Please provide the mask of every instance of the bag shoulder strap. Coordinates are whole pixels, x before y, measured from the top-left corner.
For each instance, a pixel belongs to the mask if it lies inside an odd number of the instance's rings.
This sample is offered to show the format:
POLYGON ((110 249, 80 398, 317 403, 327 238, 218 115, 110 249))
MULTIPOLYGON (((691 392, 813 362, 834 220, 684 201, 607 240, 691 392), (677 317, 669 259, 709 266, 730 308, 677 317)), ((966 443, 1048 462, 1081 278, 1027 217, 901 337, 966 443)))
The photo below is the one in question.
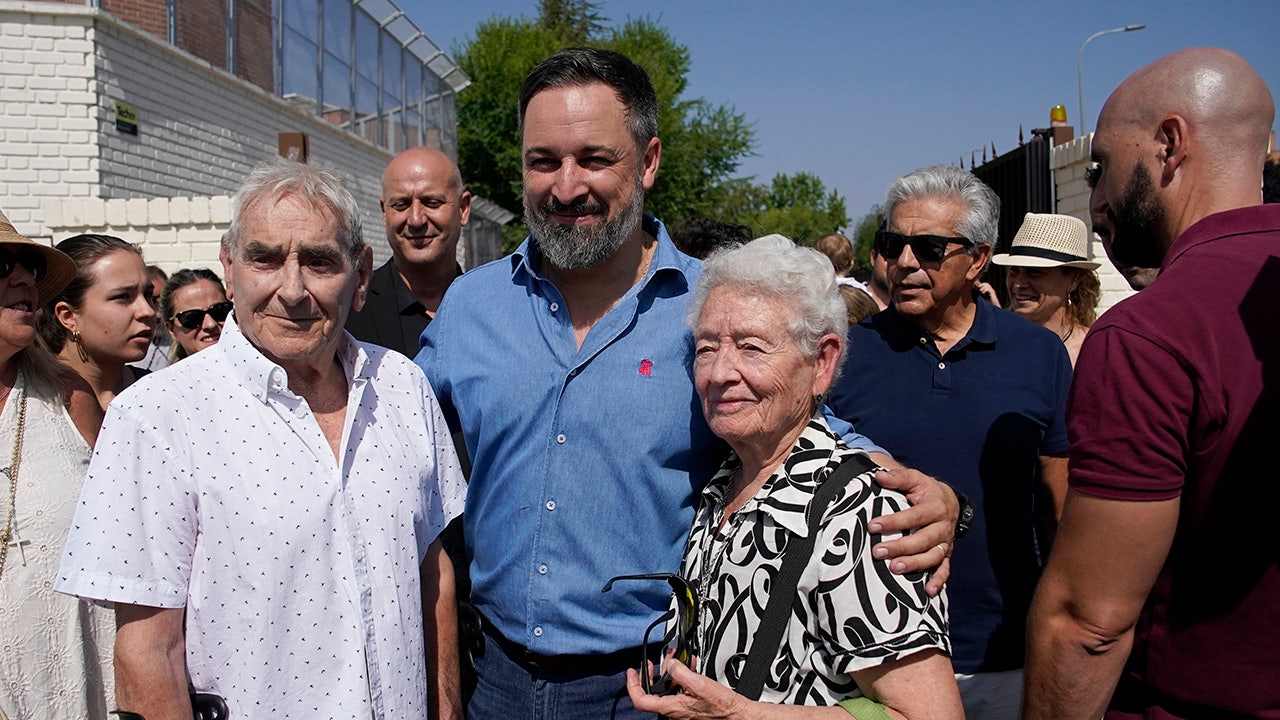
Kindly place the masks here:
POLYGON ((751 700, 758 700, 789 621, 799 580, 812 556, 818 528, 826 509, 837 495, 853 478, 877 467, 865 454, 859 453, 849 456, 830 474, 814 493, 806 512, 809 532, 806 537, 793 539, 785 549, 783 559, 778 572, 772 580, 767 605, 754 636, 744 669, 735 690, 751 700))

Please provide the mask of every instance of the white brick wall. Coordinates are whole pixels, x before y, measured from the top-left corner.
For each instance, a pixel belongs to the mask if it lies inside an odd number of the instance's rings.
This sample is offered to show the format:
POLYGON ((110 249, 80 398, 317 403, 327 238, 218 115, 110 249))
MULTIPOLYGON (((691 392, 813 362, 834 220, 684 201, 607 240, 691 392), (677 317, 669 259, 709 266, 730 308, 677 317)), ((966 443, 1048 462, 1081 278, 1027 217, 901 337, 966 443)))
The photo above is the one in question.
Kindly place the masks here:
POLYGON ((49 239, 51 234, 39 215, 44 198, 95 197, 99 181, 97 152, 92 136, 97 124, 89 120, 91 107, 96 106, 96 83, 93 70, 94 9, 51 3, 0 2, 0 205, 18 230, 32 237, 49 239))
MULTIPOLYGON (((1057 212, 1079 218, 1091 226, 1089 207, 1089 189, 1085 180, 1085 171, 1090 163, 1092 133, 1086 136, 1054 147, 1051 152, 1050 166, 1053 173, 1057 196, 1057 212)), ((1111 264, 1100 241, 1094 234, 1090 247, 1090 258, 1101 263, 1097 271, 1101 280, 1102 294, 1098 310, 1099 314, 1134 293, 1126 281, 1111 264)))
POLYGON ((43 199, 41 210, 44 221, 56 238, 61 239, 80 233, 98 233, 115 235, 142 246, 146 263, 158 265, 170 273, 184 267, 207 267, 222 275, 218 256, 221 237, 229 226, 231 218, 231 205, 229 196, 167 198, 43 199))
MULTIPOLYGON (((345 173, 362 211, 366 238, 379 265, 390 257, 378 209, 381 173, 391 154, 313 116, 295 110, 275 96, 227 74, 100 11, 83 5, 0 0, 0 205, 21 233, 52 242, 80 232, 106 232, 143 244, 148 260, 171 270, 183 266, 217 266, 217 243, 229 219, 229 196, 253 166, 277 153, 278 133, 302 131, 309 135, 311 160, 345 173), (133 137, 115 130, 115 102, 130 103, 138 112, 139 134, 133 137)), ((509 214, 498 210, 489 220, 474 211, 465 236, 496 234, 493 221, 506 222, 509 214)), ((459 245, 459 261, 465 260, 466 242, 459 245)))
MULTIPOLYGON (((18 230, 31 237, 60 240, 70 228, 91 227, 137 241, 152 242, 137 221, 144 216, 167 228, 170 221, 164 214, 100 204, 91 208, 44 202, 49 199, 185 199, 192 227, 209 228, 209 197, 230 195, 253 166, 277 153, 278 133, 302 131, 309 135, 311 160, 343 172, 363 212, 366 237, 379 263, 389 257, 378 209, 381 173, 391 154, 321 120, 292 109, 283 101, 94 9, 81 6, 0 0, 0 204, 18 230), (134 105, 139 117, 139 135, 127 135, 115 130, 115 101, 134 105), (84 223, 49 222, 43 215, 43 207, 55 207, 79 221, 86 212, 104 221, 84 223)), ((188 264, 217 258, 196 247, 188 255, 168 249, 157 250, 169 263, 188 264)))

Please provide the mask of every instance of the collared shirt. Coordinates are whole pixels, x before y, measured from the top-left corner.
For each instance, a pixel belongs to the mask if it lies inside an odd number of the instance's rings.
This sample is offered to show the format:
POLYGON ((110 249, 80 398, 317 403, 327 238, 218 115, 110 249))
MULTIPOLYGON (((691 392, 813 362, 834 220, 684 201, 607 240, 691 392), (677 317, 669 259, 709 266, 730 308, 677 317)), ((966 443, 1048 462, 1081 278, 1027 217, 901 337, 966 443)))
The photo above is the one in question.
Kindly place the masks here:
MULTIPOLYGON (((684 321, 688 296, 701 271, 700 263, 676 250, 660 221, 645 215, 644 230, 659 240, 647 274, 592 328, 579 349, 563 295, 539 270, 537 250, 527 239, 513 255, 473 270, 454 282, 426 333, 417 362, 425 369, 447 413, 455 413, 473 462, 465 518, 475 604, 505 637, 543 655, 606 653, 642 644, 645 628, 666 609, 670 594, 663 584, 628 583, 603 594, 601 588, 613 575, 676 570, 699 491, 728 452, 707 426, 691 378, 692 336, 684 321)), ((851 435, 851 440, 876 449, 863 438, 851 435)))
POLYGON ((1039 457, 1066 452, 1065 407, 1071 379, 1071 361, 1056 334, 977 298, 976 315, 967 335, 942 355, 929 335, 891 308, 850 328, 847 363, 828 398, 831 409, 888 448, 900 462, 953 485, 972 499, 977 510, 970 534, 955 546, 949 590, 954 667, 960 673, 993 672, 1017 669, 1023 666, 1026 616, 1043 561, 1034 523, 1035 497, 1041 487, 1039 457))
POLYGON ((1107 717, 1280 717, 1280 567, 1272 534, 1278 502, 1275 475, 1275 432, 1280 423, 1277 370, 1280 366, 1280 336, 1275 329, 1276 308, 1280 305, 1280 205, 1262 205, 1212 214, 1191 226, 1171 245, 1155 283, 1107 311, 1089 331, 1080 353, 1069 411, 1072 488, 1080 493, 1130 504, 1178 499, 1178 522, 1172 546, 1137 623, 1129 662, 1107 717))
POLYGON ((349 385, 339 464, 306 401, 288 389, 286 372, 257 351, 229 318, 217 345, 136 383, 111 403, 100 435, 59 574, 57 590, 81 597, 165 608, 186 608, 186 659, 193 688, 222 695, 236 718, 425 718, 426 691, 419 567, 429 544, 462 506, 463 482, 442 416, 423 375, 403 356, 345 338, 337 353, 349 385))
MULTIPOLYGON (((421 335, 433 318, 427 314, 425 307, 405 282, 393 260, 388 261, 373 272, 365 305, 360 312, 352 312, 348 317, 345 327, 356 339, 396 350, 411 358, 417 354, 421 335)), ((464 273, 460 265, 455 265, 455 278, 464 273)))
MULTIPOLYGON (((766 702, 808 705, 831 705, 860 693, 850 674, 933 648, 949 652, 945 593, 930 599, 925 589, 927 574, 898 575, 887 572, 885 562, 872 558, 871 547, 882 539, 867 532, 869 519, 907 508, 905 496, 877 485, 870 471, 855 477, 825 510, 809 563, 801 576, 789 621, 760 699, 766 702)), ((760 590, 761 578, 777 576, 785 555, 777 550, 810 533, 805 514, 816 490, 853 451, 846 447, 819 416, 809 422, 788 457, 752 499, 725 520, 725 499, 732 477, 742 462, 732 454, 704 489, 685 551, 680 574, 694 582, 703 601, 697 624, 700 650, 698 671, 724 684, 741 675, 768 598, 760 590)))

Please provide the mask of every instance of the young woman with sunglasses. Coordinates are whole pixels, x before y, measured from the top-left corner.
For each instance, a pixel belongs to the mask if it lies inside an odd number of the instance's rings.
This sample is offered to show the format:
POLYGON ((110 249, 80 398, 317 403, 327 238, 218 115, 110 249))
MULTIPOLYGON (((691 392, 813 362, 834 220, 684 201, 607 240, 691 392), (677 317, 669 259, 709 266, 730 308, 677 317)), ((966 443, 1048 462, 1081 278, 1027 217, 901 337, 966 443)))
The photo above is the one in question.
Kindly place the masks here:
POLYGON ((84 378, 93 389, 104 412, 109 402, 145 372, 127 364, 141 360, 148 352, 157 313, 149 300, 150 279, 140 251, 137 247, 117 237, 85 234, 66 239, 55 246, 75 261, 77 268, 76 278, 46 305, 39 327, 44 340, 63 362, 84 378))
POLYGON ((232 308, 232 303, 228 300, 221 279, 212 271, 205 268, 180 270, 172 275, 160 295, 160 310, 173 341, 170 364, 215 344, 219 341, 223 325, 232 308))

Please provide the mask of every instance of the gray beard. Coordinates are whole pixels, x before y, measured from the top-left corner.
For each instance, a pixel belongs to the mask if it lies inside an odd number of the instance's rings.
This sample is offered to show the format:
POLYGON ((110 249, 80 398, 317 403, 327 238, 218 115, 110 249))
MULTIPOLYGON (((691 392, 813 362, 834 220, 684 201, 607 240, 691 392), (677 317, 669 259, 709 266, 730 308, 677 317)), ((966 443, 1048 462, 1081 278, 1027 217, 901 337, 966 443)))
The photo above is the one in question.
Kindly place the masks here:
POLYGON ((525 221, 530 230, 530 236, 545 261, 555 268, 565 270, 583 269, 595 266, 611 257, 635 231, 643 218, 644 196, 643 190, 638 183, 631 201, 615 218, 606 219, 595 226, 569 226, 558 223, 548 218, 549 213, 546 207, 532 208, 525 202, 525 221))

